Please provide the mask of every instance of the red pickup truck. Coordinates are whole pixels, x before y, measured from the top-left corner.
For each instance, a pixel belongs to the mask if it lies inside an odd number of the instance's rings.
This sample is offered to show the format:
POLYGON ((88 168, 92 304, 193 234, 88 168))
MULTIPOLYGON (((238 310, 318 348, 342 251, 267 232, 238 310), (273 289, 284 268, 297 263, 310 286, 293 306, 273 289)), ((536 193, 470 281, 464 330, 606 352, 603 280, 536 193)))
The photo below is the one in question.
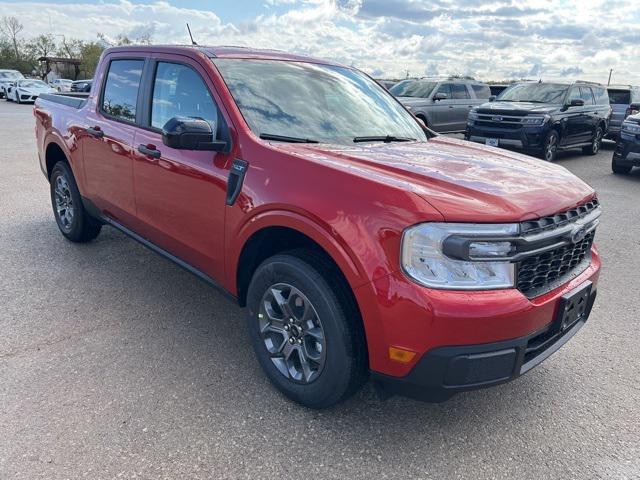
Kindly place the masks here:
POLYGON ((370 377, 383 395, 400 394, 439 402, 458 392, 507 382, 530 370, 567 342, 585 324, 595 298, 600 262, 593 241, 601 210, 594 190, 560 166, 511 152, 440 136, 427 129, 375 81, 355 69, 326 61, 274 52, 234 47, 168 46, 128 47, 108 49, 101 59, 90 94, 41 95, 35 106, 37 144, 41 168, 49 182, 55 219, 63 236, 77 243, 94 239, 104 225, 112 226, 233 296, 248 312, 248 330, 257 359, 273 384, 290 398, 308 407, 323 408, 348 398, 370 377))

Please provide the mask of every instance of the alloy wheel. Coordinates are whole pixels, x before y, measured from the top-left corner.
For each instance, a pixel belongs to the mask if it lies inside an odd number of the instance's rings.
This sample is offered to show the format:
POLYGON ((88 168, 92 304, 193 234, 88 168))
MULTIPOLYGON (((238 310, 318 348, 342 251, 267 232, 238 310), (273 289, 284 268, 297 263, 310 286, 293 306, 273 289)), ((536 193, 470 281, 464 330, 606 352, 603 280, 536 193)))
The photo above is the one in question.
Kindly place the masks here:
POLYGON ((557 136, 553 133, 549 136, 545 150, 545 160, 550 162, 554 160, 557 150, 557 136))
POLYGON ((265 346, 272 362, 280 373, 287 378, 297 383, 306 384, 313 382, 321 373, 325 363, 326 353, 326 343, 324 330, 317 312, 307 296, 294 286, 284 283, 277 283, 268 288, 263 296, 258 317, 260 333, 265 346))
POLYGON ((600 128, 599 127, 596 131, 592 144, 592 150, 594 154, 598 153, 602 143, 602 132, 600 128))
POLYGON ((55 197, 55 205, 57 216, 62 227, 66 231, 71 231, 74 214, 74 205, 68 181, 64 176, 61 175, 56 178, 54 191, 55 197))

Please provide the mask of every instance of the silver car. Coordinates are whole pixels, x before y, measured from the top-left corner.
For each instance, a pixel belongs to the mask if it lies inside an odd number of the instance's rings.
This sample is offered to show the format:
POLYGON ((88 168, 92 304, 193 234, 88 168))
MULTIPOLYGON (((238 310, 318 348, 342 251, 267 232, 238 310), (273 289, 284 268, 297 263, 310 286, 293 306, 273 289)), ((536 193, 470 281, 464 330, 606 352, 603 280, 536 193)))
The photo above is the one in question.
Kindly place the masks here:
POLYGON ((6 97, 7 89, 19 79, 24 79, 24 76, 19 71, 15 70, 0 69, 0 98, 6 97))
POLYGON ((402 81, 390 88, 390 92, 400 100, 415 116, 419 118, 431 129, 442 133, 465 132, 468 114, 471 109, 488 101, 491 93, 488 85, 471 79, 449 78, 423 78, 421 79, 411 79, 402 81))

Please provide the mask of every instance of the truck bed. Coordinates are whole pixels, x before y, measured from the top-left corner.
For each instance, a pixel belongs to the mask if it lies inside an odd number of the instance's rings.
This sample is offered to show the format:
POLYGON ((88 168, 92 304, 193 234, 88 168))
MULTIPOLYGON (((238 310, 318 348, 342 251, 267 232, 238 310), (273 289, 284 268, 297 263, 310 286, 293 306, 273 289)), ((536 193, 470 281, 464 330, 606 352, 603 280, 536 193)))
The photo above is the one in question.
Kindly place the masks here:
POLYGON ((82 108, 86 102, 88 98, 89 94, 88 92, 78 92, 68 93, 64 93, 46 94, 41 94, 39 98, 50 102, 64 105, 78 109, 82 108))

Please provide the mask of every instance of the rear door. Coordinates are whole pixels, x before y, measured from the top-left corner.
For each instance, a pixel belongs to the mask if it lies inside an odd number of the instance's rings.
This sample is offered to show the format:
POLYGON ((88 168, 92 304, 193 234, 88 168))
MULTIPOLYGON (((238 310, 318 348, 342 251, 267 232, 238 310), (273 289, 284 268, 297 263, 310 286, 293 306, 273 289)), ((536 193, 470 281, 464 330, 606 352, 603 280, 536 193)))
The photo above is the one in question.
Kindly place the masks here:
POLYGON ((137 212, 143 235, 155 244, 216 279, 223 279, 224 221, 226 188, 231 160, 230 154, 203 151, 174 149, 163 144, 162 128, 169 119, 178 116, 203 118, 212 125, 214 132, 227 122, 220 110, 214 87, 204 69, 189 57, 159 54, 154 57, 145 84, 148 84, 142 128, 135 134, 134 172, 137 212), (157 158, 140 151, 140 147, 157 151, 157 158))
POLYGON ((103 76, 100 94, 96 99, 95 107, 90 110, 85 120, 84 133, 80 141, 83 153, 86 194, 101 211, 124 225, 131 227, 135 225, 135 203, 133 187, 133 171, 131 153, 135 131, 135 121, 140 112, 139 105, 140 84, 145 63, 145 57, 133 57, 123 53, 109 55, 104 61, 108 62, 103 76))

